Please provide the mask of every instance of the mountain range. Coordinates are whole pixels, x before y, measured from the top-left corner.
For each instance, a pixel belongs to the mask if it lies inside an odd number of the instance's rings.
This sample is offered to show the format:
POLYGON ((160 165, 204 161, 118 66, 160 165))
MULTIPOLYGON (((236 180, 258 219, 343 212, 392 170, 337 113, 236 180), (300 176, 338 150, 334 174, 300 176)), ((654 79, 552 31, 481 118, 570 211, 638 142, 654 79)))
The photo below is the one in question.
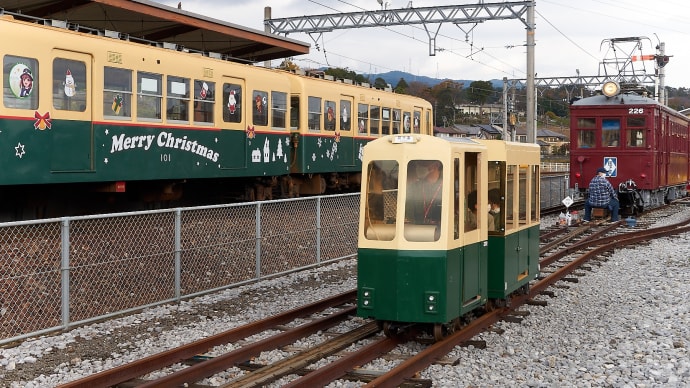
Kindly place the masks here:
MULTIPOLYGON (((390 72, 374 74, 361 74, 370 80, 372 84, 376 78, 380 77, 393 87, 396 86, 401 78, 405 80, 408 84, 411 82, 420 82, 432 86, 437 85, 448 78, 441 79, 424 76, 420 76, 400 71, 390 71, 390 72)), ((495 88, 503 88, 503 80, 492 79, 490 81, 495 88)), ((464 87, 468 87, 474 80, 453 80, 453 81, 464 84, 464 87)))

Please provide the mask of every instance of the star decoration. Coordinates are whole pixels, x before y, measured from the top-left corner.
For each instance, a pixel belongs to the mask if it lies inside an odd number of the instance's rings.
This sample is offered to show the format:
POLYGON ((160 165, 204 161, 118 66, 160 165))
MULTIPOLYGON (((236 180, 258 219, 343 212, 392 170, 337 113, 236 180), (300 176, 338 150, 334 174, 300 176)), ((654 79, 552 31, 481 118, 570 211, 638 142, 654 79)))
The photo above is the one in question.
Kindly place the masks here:
POLYGON ((15 148, 16 152, 16 156, 17 156, 21 159, 26 153, 24 147, 25 147, 23 144, 19 143, 18 144, 15 148))

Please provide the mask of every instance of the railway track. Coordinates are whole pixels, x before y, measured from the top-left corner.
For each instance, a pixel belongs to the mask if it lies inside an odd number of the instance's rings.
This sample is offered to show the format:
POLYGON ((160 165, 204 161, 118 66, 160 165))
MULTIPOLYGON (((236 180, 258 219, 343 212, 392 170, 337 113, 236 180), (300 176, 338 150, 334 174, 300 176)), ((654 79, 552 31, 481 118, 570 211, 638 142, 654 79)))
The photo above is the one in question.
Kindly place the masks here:
POLYGON ((332 327, 348 319, 354 312, 355 291, 344 293, 332 298, 281 314, 172 350, 66 384, 61 387, 128 386, 159 387, 198 382, 207 377, 238 365, 247 370, 242 376, 228 380, 225 386, 237 387, 266 385, 287 375, 300 375, 285 386, 323 386, 334 380, 345 378, 358 380, 370 386, 430 386, 430 380, 414 379, 417 373, 441 359, 455 347, 465 343, 497 322, 521 315, 520 307, 528 303, 535 303, 536 296, 550 293, 548 289, 563 280, 568 280, 576 270, 616 248, 642 243, 651 239, 690 231, 690 220, 661 227, 652 227, 651 223, 673 211, 673 206, 660 209, 640 219, 635 228, 626 227, 624 221, 617 223, 594 222, 581 226, 555 228, 542 234, 541 259, 542 276, 531 283, 529 291, 512 297, 507 306, 488 311, 452 333, 442 340, 424 348, 387 371, 357 371, 360 367, 377 358, 385 356, 408 338, 388 338, 381 335, 379 327, 375 323, 367 322, 332 338, 311 349, 303 349, 281 361, 265 366, 246 363, 255 355, 266 349, 274 349, 289 345, 312 333, 332 327), (288 329, 281 329, 280 333, 242 346, 221 356, 211 357, 198 357, 212 347, 238 341, 265 330, 274 330, 308 314, 319 314, 310 318, 308 322, 288 329), (155 380, 140 380, 141 376, 177 362, 184 362, 191 365, 155 380), (325 309, 330 309, 331 313, 323 314, 325 309))

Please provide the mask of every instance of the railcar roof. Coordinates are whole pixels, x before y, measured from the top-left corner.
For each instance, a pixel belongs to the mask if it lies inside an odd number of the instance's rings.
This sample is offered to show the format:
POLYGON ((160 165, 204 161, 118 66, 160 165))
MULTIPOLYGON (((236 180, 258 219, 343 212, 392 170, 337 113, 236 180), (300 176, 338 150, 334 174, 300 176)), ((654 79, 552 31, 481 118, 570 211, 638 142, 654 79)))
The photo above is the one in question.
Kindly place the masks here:
POLYGON ((609 98, 603 95, 598 95, 574 101, 572 105, 577 106, 606 105, 636 104, 650 104, 659 105, 659 102, 651 98, 632 93, 620 94, 614 97, 609 98))
POLYGON ((0 7, 5 11, 22 14, 37 18, 58 20, 94 29, 115 31, 134 37, 151 41, 171 43, 189 49, 202 52, 214 52, 240 61, 257 62, 283 58, 308 53, 310 44, 248 28, 146 0, 0 0, 0 7))

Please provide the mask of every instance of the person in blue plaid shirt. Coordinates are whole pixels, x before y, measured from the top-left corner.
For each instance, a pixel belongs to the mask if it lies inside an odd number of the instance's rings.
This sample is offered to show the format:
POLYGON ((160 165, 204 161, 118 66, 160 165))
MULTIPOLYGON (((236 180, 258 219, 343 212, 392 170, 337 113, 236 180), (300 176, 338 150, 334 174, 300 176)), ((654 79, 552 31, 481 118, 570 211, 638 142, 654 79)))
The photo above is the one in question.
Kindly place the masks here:
POLYGON ((592 208, 608 208, 611 212, 611 222, 615 222, 619 221, 619 203, 616 191, 614 189, 611 184, 606 178, 607 170, 602 167, 597 170, 595 177, 590 181, 589 188, 589 195, 587 200, 585 203, 585 212, 584 221, 587 222, 591 220, 592 208))

